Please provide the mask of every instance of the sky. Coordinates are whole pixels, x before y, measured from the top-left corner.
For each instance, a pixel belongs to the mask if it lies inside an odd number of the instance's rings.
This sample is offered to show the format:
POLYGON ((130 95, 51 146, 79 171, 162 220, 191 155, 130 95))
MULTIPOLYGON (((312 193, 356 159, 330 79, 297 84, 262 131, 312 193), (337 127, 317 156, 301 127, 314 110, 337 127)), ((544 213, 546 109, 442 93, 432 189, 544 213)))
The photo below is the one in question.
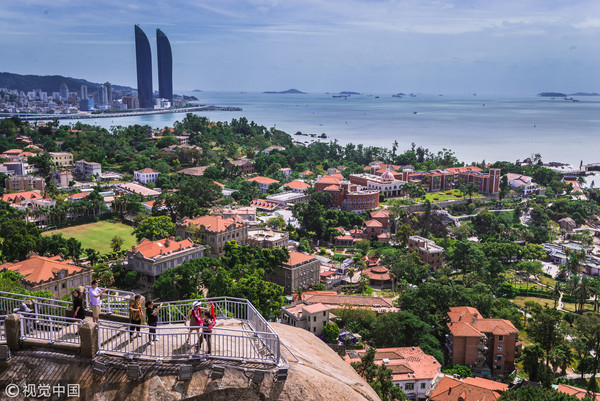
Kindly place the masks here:
POLYGON ((134 24, 139 24, 149 38, 153 53, 154 85, 157 89, 156 44, 155 29, 159 28, 169 37, 172 47, 175 90, 255 91, 297 89, 308 92, 326 92, 353 91, 375 93, 417 93, 529 95, 544 91, 578 92, 600 92, 600 0, 217 0, 101 0, 90 2, 67 0, 1 0, 0 5, 0 71, 25 74, 62 75, 136 87, 134 24))

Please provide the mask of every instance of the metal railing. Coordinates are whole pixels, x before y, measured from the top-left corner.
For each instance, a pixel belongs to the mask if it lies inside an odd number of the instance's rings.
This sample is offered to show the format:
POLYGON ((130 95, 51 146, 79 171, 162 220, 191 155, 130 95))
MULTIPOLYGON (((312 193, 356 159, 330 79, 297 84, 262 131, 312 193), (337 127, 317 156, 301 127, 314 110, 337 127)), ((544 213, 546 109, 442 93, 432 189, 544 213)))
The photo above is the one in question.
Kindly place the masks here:
MULTIPOLYGON (((101 313, 121 315, 122 316, 129 316, 129 308, 130 300, 135 294, 134 292, 111 289, 107 288, 107 292, 101 296, 102 303, 101 306, 101 313)), ((86 286, 85 296, 87 309, 91 309, 90 296, 89 294, 90 286, 86 286)))
POLYGON ((13 313, 14 310, 19 308, 22 303, 28 300, 33 301, 32 309, 35 314, 58 316, 64 316, 66 309, 71 307, 72 303, 68 301, 38 297, 23 294, 19 294, 0 291, 0 310, 5 312, 8 314, 13 313))
POLYGON ((0 315, 0 341, 5 342, 7 341, 6 335, 5 320, 7 316, 8 315, 0 315))
POLYGON ((188 314, 195 302, 200 302, 202 307, 210 307, 211 300, 215 308, 215 315, 217 319, 228 319, 232 318, 242 320, 247 320, 248 312, 249 307, 254 309, 253 305, 245 299, 222 297, 217 298, 184 300, 158 303, 162 306, 158 311, 159 324, 171 324, 184 323, 188 314))
POLYGON ((81 321, 79 319, 55 316, 42 315, 22 312, 20 315, 20 330, 21 340, 28 339, 32 339, 43 340, 52 343, 58 342, 63 343, 81 344, 80 337, 78 333, 81 321))
POLYGON ((275 364, 279 364, 280 350, 280 343, 278 335, 274 333, 258 332, 225 328, 214 327, 211 333, 203 333, 195 330, 199 327, 181 326, 175 327, 157 326, 154 333, 150 333, 149 326, 129 324, 117 324, 113 322, 100 320, 98 324, 98 347, 101 354, 162 360, 167 359, 177 360, 182 359, 208 358, 275 364), (210 341, 210 354, 208 347, 210 341), (133 340, 130 339, 133 334, 133 340))

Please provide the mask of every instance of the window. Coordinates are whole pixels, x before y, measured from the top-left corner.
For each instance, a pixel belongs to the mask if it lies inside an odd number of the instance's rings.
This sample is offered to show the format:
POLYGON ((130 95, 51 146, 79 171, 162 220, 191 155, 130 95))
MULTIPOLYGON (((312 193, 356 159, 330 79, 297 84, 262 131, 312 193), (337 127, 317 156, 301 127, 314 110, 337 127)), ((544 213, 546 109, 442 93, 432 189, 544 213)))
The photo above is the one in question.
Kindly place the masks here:
POLYGON ((66 288, 66 282, 63 282, 61 286, 63 289, 66 288))
POLYGON ((323 315, 324 316, 326 316, 326 312, 324 310, 323 315))
POLYGON ((58 286, 56 284, 54 287, 54 291, 57 291, 58 290, 58 286))
POLYGON ((426 388, 426 384, 424 383, 420 383, 420 389, 425 389, 426 388))
POLYGON ((414 384, 412 383, 409 383, 405 384, 405 390, 409 390, 410 391, 414 390, 414 384))
POLYGON ((313 332, 316 332, 316 327, 313 327, 313 332))
POLYGON ((314 315, 313 320, 315 323, 317 319, 316 320, 316 316, 315 317, 314 315))
POLYGON ((503 350, 503 346, 502 345, 498 345, 497 349, 498 351, 502 351, 503 350))
POLYGON ((497 355, 497 360, 499 363, 502 359, 502 355, 497 355))
POLYGON ((503 335, 499 335, 498 337, 498 341, 503 341, 503 335))

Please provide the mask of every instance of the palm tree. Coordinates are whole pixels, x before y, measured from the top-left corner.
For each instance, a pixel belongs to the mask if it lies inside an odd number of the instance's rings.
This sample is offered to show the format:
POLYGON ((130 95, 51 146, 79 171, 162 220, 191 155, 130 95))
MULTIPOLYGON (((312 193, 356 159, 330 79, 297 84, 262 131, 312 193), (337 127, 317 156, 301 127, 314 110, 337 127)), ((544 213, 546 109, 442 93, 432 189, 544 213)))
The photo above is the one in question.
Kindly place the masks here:
POLYGON ((579 299, 579 313, 583 313, 584 309, 585 302, 586 302, 589 296, 590 280, 587 276, 583 276, 580 281, 577 287, 575 288, 574 293, 579 299))
POLYGON ((556 283, 553 290, 554 306, 555 310, 557 308, 559 299, 560 299, 561 294, 564 290, 565 286, 564 283, 560 282, 556 282, 556 283))
POLYGON ((350 280, 351 283, 354 276, 356 271, 354 267, 351 267, 349 268, 347 273, 350 280))

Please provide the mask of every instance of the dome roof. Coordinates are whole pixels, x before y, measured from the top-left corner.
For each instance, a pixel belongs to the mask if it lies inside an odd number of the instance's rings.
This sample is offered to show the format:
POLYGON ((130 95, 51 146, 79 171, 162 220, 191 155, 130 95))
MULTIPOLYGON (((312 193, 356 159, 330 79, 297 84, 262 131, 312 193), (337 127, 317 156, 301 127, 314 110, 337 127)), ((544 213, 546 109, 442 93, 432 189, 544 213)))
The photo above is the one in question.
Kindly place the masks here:
POLYGON ((395 178, 392 172, 389 169, 381 175, 381 179, 385 181, 393 181, 395 178))

